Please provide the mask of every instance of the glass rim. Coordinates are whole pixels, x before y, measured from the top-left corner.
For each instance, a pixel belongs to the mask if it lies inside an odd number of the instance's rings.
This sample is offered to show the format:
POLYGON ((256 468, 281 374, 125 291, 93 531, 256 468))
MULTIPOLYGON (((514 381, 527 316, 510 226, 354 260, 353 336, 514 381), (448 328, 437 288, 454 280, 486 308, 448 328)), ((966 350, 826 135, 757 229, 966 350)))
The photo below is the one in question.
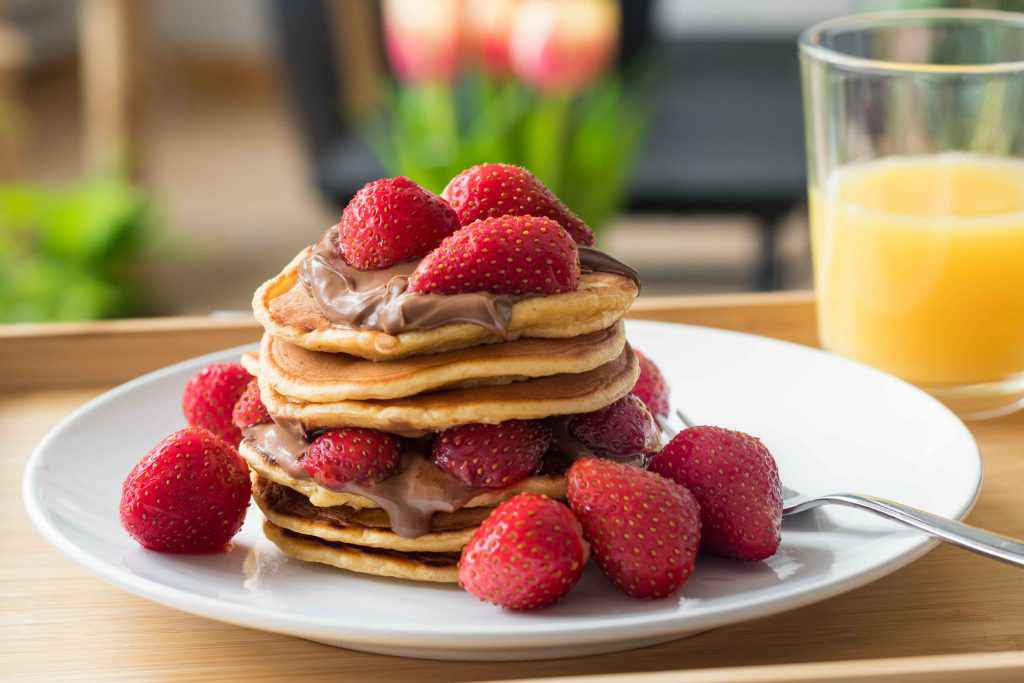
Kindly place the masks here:
POLYGON ((952 75, 989 74, 1006 74, 1024 71, 1024 60, 1000 62, 985 64, 942 64, 903 62, 855 56, 821 45, 821 38, 828 32, 841 28, 869 29, 880 27, 891 21, 903 19, 956 19, 968 21, 992 21, 1020 28, 1024 33, 1024 13, 1009 11, 953 8, 947 9, 891 10, 849 15, 829 19, 813 25, 801 32, 798 43, 801 54, 835 66, 852 70, 897 73, 952 75))

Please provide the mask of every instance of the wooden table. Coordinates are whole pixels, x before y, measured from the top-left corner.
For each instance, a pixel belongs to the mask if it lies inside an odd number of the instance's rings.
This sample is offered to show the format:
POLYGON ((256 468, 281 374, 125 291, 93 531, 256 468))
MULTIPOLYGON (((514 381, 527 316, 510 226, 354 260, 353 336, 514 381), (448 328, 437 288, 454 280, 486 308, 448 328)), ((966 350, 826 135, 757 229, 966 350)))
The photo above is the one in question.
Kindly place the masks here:
MULTIPOLYGON (((0 519, 0 679, 51 680, 125 680, 152 679, 243 681, 293 677, 303 680, 404 681, 486 680, 591 675, 719 667, 748 667, 614 680, 704 682, 733 680, 782 681, 997 681, 1024 681, 1024 573, 945 545, 897 573, 863 588, 813 606, 637 651, 578 659, 522 663, 453 663, 422 661, 358 653, 220 623, 167 609, 106 585, 60 555, 32 530, 21 505, 20 486, 25 459, 47 430, 71 410, 108 387, 137 374, 189 356, 255 340, 259 329, 249 320, 182 319, 0 328, 0 496, 9 503, 0 519)), ((634 308, 633 317, 684 322, 752 332, 806 344, 815 344, 813 301, 806 293, 645 300, 634 308)), ((981 496, 968 521, 1020 537, 1024 534, 1024 412, 1003 419, 970 425, 982 449, 986 474, 981 496)))

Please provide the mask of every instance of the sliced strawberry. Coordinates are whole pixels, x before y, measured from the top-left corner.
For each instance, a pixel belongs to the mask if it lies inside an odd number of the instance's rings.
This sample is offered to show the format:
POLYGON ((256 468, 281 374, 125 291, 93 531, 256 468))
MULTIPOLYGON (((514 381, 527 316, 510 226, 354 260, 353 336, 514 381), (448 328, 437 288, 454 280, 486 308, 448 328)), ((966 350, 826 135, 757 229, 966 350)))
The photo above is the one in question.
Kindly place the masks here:
POLYGON ((621 589, 633 598, 658 598, 667 596, 679 589, 692 572, 701 534, 700 510, 694 497, 684 488, 658 475, 632 466, 601 459, 585 458, 575 462, 567 474, 569 503, 583 527, 585 537, 590 543, 596 559, 604 571, 621 589))
POLYGON ((540 216, 549 218, 559 223, 577 243, 588 246, 593 244, 594 236, 589 227, 563 203, 538 179, 527 169, 510 164, 494 163, 485 163, 466 169, 449 182, 442 195, 456 212, 462 225, 467 225, 479 219, 510 215, 517 216, 540 216))
POLYGON ((569 432, 597 455, 616 457, 638 456, 652 452, 658 448, 660 431, 647 408, 639 398, 630 394, 600 410, 575 416, 568 423, 569 432))
POLYGON ((517 295, 544 295, 574 291, 579 283, 580 267, 577 247, 569 235, 553 220, 537 217, 500 217, 477 221, 458 230, 421 261, 409 279, 409 290, 416 293, 453 294, 484 291, 496 294, 517 295))
POLYGON ((151 550, 175 553, 203 553, 223 550, 242 525, 250 496, 250 481, 247 467, 235 449, 207 430, 199 427, 189 427, 170 435, 159 443, 135 465, 124 481, 119 509, 122 526, 140 544, 151 550))
POLYGON ((222 438, 231 445, 237 447, 241 440, 240 430, 232 422, 233 408, 253 378, 239 363, 214 363, 206 367, 198 374, 189 380, 183 393, 182 409, 188 425, 202 427, 222 438))
POLYGON ((698 426, 681 431, 650 463, 649 468, 688 488, 700 503, 704 527, 703 548, 714 554, 742 560, 759 560, 774 555, 780 543, 782 504, 781 485, 775 460, 760 440, 747 434, 718 427, 698 426))
POLYGON ((257 379, 252 379, 232 410, 232 423, 240 429, 258 424, 271 422, 271 417, 261 399, 257 379))
POLYGON ((581 531, 580 524, 567 507, 545 496, 532 493, 521 493, 500 504, 478 528, 464 549, 459 564, 459 581, 465 589, 482 600, 513 610, 530 610, 545 607, 565 595, 578 581, 588 557, 588 548, 581 531))
POLYGON ((640 376, 631 392, 640 398, 646 405, 652 414, 667 417, 670 410, 670 404, 669 400, 670 390, 663 374, 653 362, 638 350, 634 349, 640 365, 640 376))
POLYGON ((345 208, 338 226, 338 247, 346 262, 358 269, 366 270, 379 269, 421 257, 431 251, 446 237, 460 227, 459 220, 452 208, 442 199, 405 177, 382 178, 367 184, 352 199, 345 208))
POLYGON ((484 488, 499 488, 508 486, 533 474, 538 468, 543 457, 551 442, 551 432, 543 422, 514 420, 495 425, 477 424, 464 425, 445 430, 436 437, 432 446, 432 458, 437 466, 456 477, 469 486, 484 488))
POLYGON ((394 474, 398 467, 401 451, 401 441, 397 436, 372 429, 350 427, 330 430, 323 433, 312 442, 301 461, 305 470, 316 481, 327 488, 338 488, 350 482, 371 483, 382 480, 394 474))

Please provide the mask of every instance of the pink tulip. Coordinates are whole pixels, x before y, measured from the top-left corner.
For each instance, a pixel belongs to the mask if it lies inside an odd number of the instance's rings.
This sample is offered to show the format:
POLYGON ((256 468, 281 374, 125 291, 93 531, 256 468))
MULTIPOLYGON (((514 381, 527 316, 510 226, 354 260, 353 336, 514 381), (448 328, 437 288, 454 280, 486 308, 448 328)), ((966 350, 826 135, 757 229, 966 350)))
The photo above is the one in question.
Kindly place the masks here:
POLYGON ((517 10, 522 0, 466 0, 466 24, 469 42, 484 69, 495 76, 506 76, 511 73, 511 60, 509 52, 510 31, 517 10))
POLYGON ((612 0, 524 0, 516 12, 511 33, 510 48, 511 61, 516 74, 525 81, 542 91, 568 93, 576 92, 588 86, 603 73, 616 52, 621 18, 618 4, 612 0))
POLYGON ((463 37, 462 32, 462 0, 383 0, 383 24, 385 41, 392 67, 400 79, 407 82, 449 82, 457 76, 460 67, 463 37))

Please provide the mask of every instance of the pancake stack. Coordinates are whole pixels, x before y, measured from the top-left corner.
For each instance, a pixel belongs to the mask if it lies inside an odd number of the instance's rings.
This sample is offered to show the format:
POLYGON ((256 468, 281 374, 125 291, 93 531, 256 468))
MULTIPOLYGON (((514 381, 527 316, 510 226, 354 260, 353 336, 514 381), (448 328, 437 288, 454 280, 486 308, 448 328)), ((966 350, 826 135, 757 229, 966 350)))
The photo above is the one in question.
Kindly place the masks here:
POLYGON ((639 292, 635 272, 600 252, 580 246, 582 273, 577 290, 553 295, 505 297, 483 293, 447 295, 409 293, 406 283, 416 261, 377 271, 358 271, 347 264, 335 250, 335 227, 256 291, 253 304, 256 317, 265 329, 258 353, 245 354, 242 365, 258 379, 261 399, 274 421, 245 428, 240 451, 252 471, 254 499, 265 516, 264 534, 290 557, 363 573, 418 581, 456 582, 459 554, 478 526, 498 503, 524 490, 564 499, 564 469, 584 449, 565 429, 569 416, 600 410, 631 392, 639 373, 638 359, 627 344, 621 319, 639 292), (552 432, 552 445, 534 474, 497 488, 470 487, 433 463, 430 444, 444 430, 471 424, 493 425, 512 420, 544 420, 552 432), (402 451, 397 473, 381 481, 330 487, 310 476, 302 465, 306 447, 320 432, 347 427, 369 428, 401 436, 402 451))

